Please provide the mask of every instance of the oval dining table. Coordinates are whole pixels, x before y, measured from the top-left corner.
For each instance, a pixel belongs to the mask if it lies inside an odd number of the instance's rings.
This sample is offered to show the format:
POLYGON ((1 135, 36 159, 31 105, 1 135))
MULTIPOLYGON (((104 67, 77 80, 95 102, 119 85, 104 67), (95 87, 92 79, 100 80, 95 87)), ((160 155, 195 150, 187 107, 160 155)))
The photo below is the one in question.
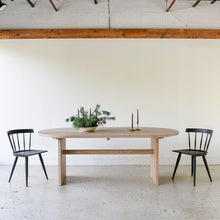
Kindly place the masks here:
POLYGON ((179 134, 178 130, 166 128, 145 127, 141 127, 140 130, 131 131, 129 127, 107 127, 105 128, 98 128, 93 132, 80 132, 79 130, 72 128, 55 128, 42 130, 37 133, 42 136, 59 140, 58 141, 58 183, 60 186, 65 184, 66 176, 66 155, 72 154, 76 155, 83 154, 89 155, 87 154, 151 154, 151 176, 153 181, 155 185, 159 185, 159 139, 174 136, 179 134), (151 138, 151 149, 77 149, 74 147, 66 149, 66 139, 69 138, 104 138, 108 140, 112 138, 151 138))

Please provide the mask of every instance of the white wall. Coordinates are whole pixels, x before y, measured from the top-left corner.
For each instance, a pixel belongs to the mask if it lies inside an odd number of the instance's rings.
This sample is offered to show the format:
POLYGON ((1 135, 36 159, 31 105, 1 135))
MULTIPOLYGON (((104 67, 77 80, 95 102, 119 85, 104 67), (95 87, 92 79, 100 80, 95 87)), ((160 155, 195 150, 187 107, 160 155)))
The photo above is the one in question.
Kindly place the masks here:
MULTIPOLYGON (((141 118, 141 126, 167 127, 180 130, 179 136, 167 138, 160 141, 160 164, 174 164, 177 155, 170 150, 182 147, 186 142, 186 137, 184 131, 185 127, 199 127, 210 128, 215 130, 208 157, 208 163, 219 163, 220 151, 220 88, 219 84, 220 80, 220 40, 170 40, 166 39, 126 40, 114 40, 0 40, 0 59, 1 63, 0 76, 0 98, 1 102, 0 115, 0 135, 1 145, 0 164, 11 164, 13 159, 6 133, 7 130, 17 128, 34 128, 36 133, 34 137, 34 143, 41 149, 48 149, 49 153, 45 155, 46 164, 57 164, 57 144, 55 140, 40 137, 36 134, 39 129, 70 126, 63 121, 81 106, 95 106, 98 102, 105 109, 109 110, 118 119, 114 122, 110 122, 107 126, 130 126, 130 113, 139 107, 141 118)), ((136 155, 126 156, 94 156, 69 156, 68 164, 150 164, 150 156, 140 156, 136 155)), ((113 139, 109 140, 69 140, 68 145, 87 148, 92 147, 118 148, 129 147, 134 148, 149 147, 149 140, 139 140, 113 139)), ((189 163, 191 158, 185 157, 183 162, 189 163)), ((29 162, 36 163, 38 158, 33 159, 29 162)))

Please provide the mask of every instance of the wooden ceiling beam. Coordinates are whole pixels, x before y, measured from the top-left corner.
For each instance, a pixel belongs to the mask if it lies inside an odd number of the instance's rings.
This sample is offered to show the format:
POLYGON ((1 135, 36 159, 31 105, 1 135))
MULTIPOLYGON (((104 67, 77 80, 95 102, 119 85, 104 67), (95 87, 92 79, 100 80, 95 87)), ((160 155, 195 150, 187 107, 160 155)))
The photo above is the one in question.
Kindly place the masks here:
POLYGON ((186 38, 193 39, 220 39, 220 29, 29 29, 25 30, 0 30, 0 39, 75 39, 80 39, 101 38, 161 38, 182 39, 186 38))

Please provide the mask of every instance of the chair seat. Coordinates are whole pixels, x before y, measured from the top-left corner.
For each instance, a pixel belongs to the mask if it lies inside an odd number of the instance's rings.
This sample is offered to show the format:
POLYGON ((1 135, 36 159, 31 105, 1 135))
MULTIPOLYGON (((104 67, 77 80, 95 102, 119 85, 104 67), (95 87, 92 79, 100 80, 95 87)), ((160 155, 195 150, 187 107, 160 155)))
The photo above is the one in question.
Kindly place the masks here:
POLYGON ((207 152, 206 151, 198 150, 183 149, 179 150, 173 150, 173 152, 180 153, 193 156, 202 156, 207 154, 207 152))
POLYGON ((44 153, 48 151, 42 150, 24 150, 22 151, 18 151, 14 153, 14 156, 21 157, 25 157, 32 156, 38 154, 44 153))

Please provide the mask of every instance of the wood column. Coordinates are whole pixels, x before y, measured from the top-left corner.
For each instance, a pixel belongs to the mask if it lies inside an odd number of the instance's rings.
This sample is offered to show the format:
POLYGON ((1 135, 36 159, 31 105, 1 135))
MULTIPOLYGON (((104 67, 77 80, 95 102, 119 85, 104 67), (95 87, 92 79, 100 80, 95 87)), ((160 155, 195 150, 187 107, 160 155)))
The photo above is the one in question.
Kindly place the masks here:
POLYGON ((58 182, 59 186, 63 185, 65 184, 66 176, 66 156, 63 152, 63 150, 67 149, 66 148, 66 139, 64 138, 60 139, 58 139, 58 182))
POLYGON ((153 150, 154 151, 152 155, 151 156, 151 176, 155 185, 159 185, 159 139, 157 138, 151 138, 151 147, 153 150))

